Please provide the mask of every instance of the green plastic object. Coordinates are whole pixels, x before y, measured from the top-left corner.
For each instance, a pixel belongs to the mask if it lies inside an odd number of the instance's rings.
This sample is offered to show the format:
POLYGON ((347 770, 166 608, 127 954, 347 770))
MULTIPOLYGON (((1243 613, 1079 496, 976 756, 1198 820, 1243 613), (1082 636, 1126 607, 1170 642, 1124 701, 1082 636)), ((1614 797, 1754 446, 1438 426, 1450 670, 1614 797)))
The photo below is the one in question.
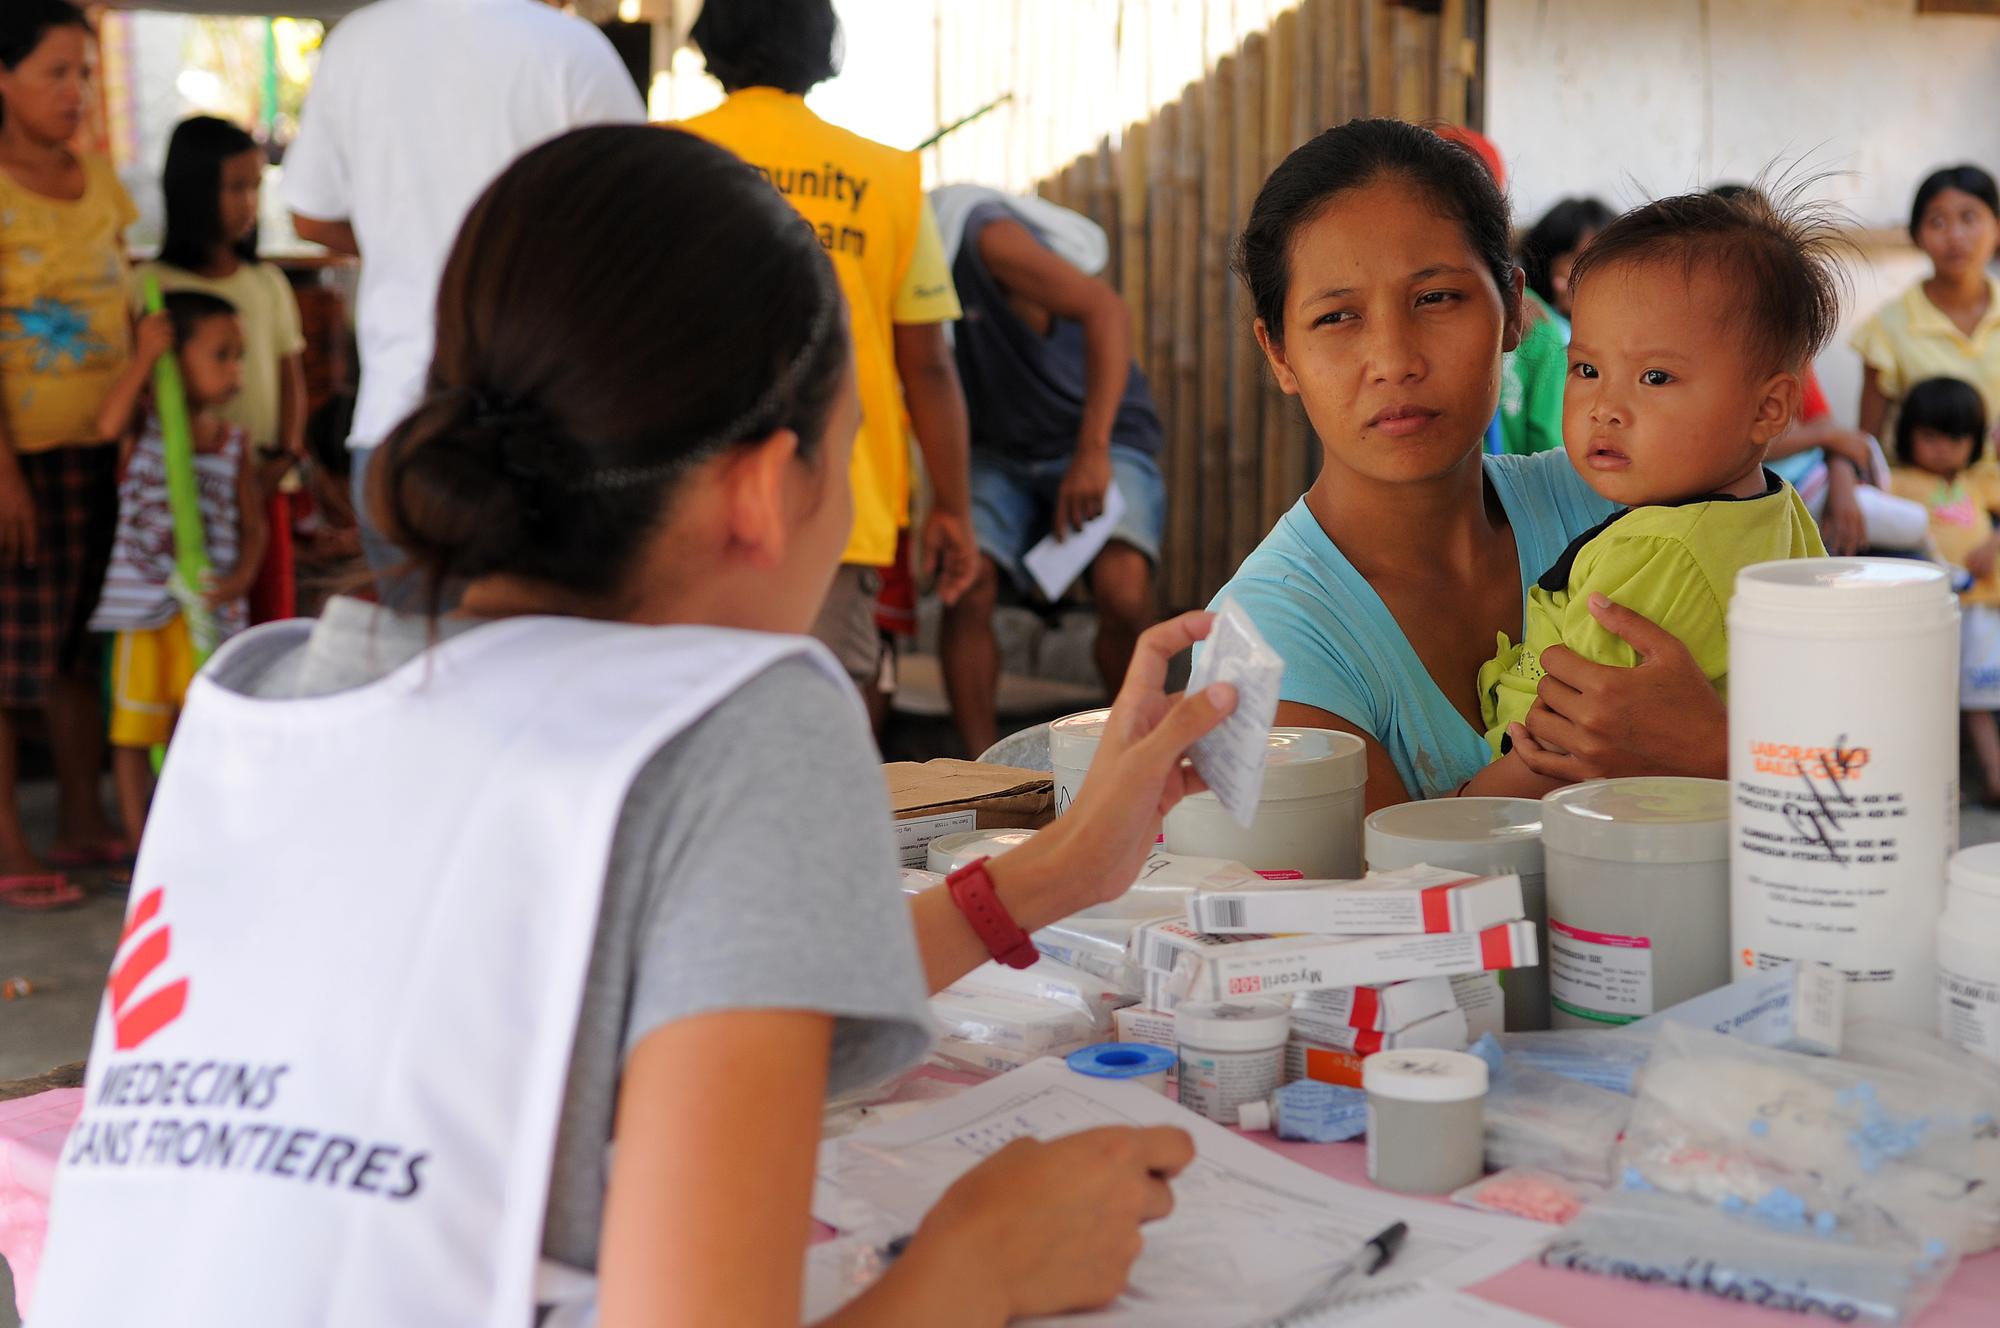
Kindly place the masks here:
MULTIPOLYGON (((177 356, 170 351, 159 359, 154 368, 154 398, 162 429, 169 502, 175 541, 175 567, 168 586, 186 618, 198 666, 206 660, 219 643, 219 625, 202 592, 210 571, 195 468, 193 428, 177 356)), ((149 315, 165 311, 164 299, 156 277, 149 273, 145 279, 144 299, 149 315)))

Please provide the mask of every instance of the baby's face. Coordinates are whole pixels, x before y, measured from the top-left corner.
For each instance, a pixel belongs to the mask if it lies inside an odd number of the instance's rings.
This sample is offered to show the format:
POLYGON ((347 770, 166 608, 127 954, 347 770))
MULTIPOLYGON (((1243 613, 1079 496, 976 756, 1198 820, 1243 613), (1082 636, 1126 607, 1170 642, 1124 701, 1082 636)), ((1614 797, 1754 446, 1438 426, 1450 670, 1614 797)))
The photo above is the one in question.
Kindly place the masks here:
POLYGON ((1627 262, 1593 272, 1577 291, 1564 411, 1564 446, 1574 466, 1600 495, 1625 507, 1670 502, 1717 492, 1757 476, 1769 441, 1789 422, 1789 404, 1771 401, 1775 383, 1795 377, 1765 374, 1751 364, 1728 284, 1716 273, 1699 268, 1690 278, 1683 264, 1676 262, 1627 262))

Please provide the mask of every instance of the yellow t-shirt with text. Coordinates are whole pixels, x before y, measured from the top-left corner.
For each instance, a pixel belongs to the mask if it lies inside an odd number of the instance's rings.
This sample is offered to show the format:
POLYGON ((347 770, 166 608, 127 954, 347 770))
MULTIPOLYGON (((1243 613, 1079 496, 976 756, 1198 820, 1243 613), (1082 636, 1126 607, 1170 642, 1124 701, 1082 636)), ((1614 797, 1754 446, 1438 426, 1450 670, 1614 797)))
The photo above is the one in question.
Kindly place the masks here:
POLYGON ((0 424, 13 451, 25 454, 97 442, 97 414, 130 355, 131 337, 122 233, 137 218, 137 211, 105 158, 83 157, 86 189, 77 201, 56 199, 31 191, 0 170, 0 424))
POLYGON ((803 98, 768 87, 738 90, 716 109, 681 126, 737 154, 759 171, 808 221, 831 259, 848 304, 862 420, 850 467, 856 517, 843 562, 882 567, 894 561, 897 535, 908 519, 910 473, 903 397, 894 359, 893 326, 954 321, 961 312, 935 222, 923 193, 918 155, 872 141, 827 123, 806 107, 803 98))

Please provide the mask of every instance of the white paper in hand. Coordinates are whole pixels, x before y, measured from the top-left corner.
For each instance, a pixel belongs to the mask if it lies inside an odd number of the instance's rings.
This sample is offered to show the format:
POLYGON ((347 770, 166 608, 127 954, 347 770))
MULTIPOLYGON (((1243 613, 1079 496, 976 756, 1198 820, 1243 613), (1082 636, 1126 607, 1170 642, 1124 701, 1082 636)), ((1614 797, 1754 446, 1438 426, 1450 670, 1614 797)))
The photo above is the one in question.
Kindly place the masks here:
POLYGON ((1048 601, 1056 602, 1104 549, 1125 509, 1127 503, 1114 482, 1106 489, 1103 512, 1059 542, 1052 533, 1028 550, 1022 562, 1048 601))
POLYGON ((1255 818, 1265 774, 1269 732, 1274 721, 1285 662, 1256 629, 1248 615, 1232 597, 1225 597, 1217 609, 1217 621, 1195 664, 1189 690, 1197 691, 1217 682, 1232 684, 1237 690, 1236 707, 1223 724, 1195 743, 1190 753, 1195 768, 1239 826, 1248 829, 1255 818))

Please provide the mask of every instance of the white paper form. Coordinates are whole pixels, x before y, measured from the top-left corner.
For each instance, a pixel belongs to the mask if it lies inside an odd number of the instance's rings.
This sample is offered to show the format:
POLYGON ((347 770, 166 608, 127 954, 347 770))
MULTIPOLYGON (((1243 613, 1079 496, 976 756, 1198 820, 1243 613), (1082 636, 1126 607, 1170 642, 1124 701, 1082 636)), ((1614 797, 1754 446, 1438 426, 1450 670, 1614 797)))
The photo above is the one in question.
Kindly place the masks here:
POLYGON ((1126 502, 1116 483, 1107 486, 1102 512, 1059 542, 1052 533, 1030 547, 1022 562, 1048 601, 1057 602, 1107 544, 1126 508, 1126 502))
POLYGON ((1254 821, 1265 776, 1270 730, 1274 721, 1285 664, 1281 656, 1265 641, 1244 609, 1229 595, 1217 606, 1216 622, 1193 667, 1188 691, 1197 692, 1216 682, 1230 683, 1237 689, 1237 705, 1221 725, 1197 741, 1189 753, 1197 771, 1238 825, 1247 831, 1254 821))
POLYGON ((1333 1306, 1316 1316, 1299 1321, 1297 1328, 1555 1328, 1550 1321, 1464 1293, 1431 1285, 1405 1287, 1401 1294, 1333 1306))
POLYGON ((1077 1076, 1056 1059, 1044 1058, 912 1116, 822 1145, 814 1215, 853 1237, 814 1249, 808 1279, 810 1315, 823 1316, 862 1288, 839 1271, 858 1251, 910 1231, 951 1182, 985 1156, 1021 1136, 1051 1139, 1100 1125, 1173 1125, 1190 1131, 1197 1158, 1174 1183, 1174 1214, 1146 1228, 1146 1245, 1124 1297, 1104 1311, 1040 1322, 1081 1323, 1106 1328, 1199 1328, 1252 1323, 1288 1309, 1338 1262, 1395 1220, 1409 1223, 1409 1234, 1395 1261, 1371 1282, 1371 1290, 1422 1279, 1443 1286, 1466 1286, 1533 1256, 1550 1236, 1547 1226, 1386 1195, 1323 1177, 1136 1085, 1077 1076))

